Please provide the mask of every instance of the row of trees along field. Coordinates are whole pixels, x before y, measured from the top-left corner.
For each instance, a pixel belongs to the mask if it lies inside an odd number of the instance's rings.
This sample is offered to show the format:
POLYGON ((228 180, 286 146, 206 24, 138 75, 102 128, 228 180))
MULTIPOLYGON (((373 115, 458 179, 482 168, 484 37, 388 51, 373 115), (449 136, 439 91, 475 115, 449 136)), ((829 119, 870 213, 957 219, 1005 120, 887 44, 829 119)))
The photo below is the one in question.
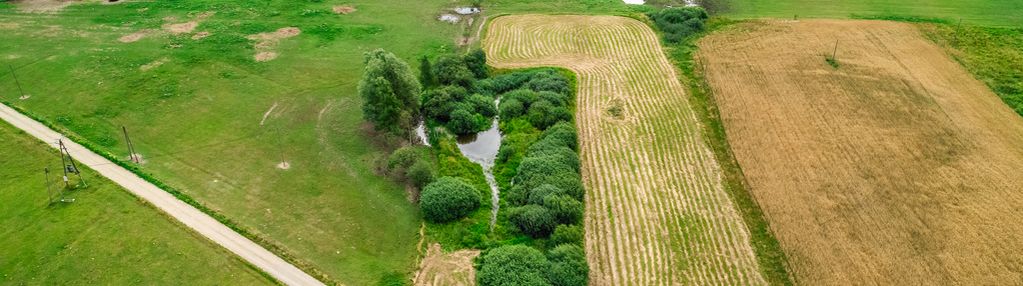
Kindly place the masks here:
POLYGON ((454 135, 471 134, 487 129, 495 116, 500 115, 501 129, 504 137, 495 168, 502 193, 502 206, 507 207, 498 223, 507 226, 511 234, 486 234, 474 239, 487 241, 470 244, 485 251, 479 259, 477 279, 480 285, 587 285, 588 269, 583 248, 583 231, 582 224, 584 190, 579 172, 578 139, 572 122, 573 90, 566 72, 550 69, 535 69, 510 72, 490 77, 485 54, 479 49, 463 55, 442 55, 433 60, 421 57, 418 78, 407 64, 392 54, 380 49, 366 54, 366 70, 358 90, 363 99, 364 118, 383 136, 408 139, 388 157, 381 170, 421 191, 417 196, 424 219, 434 225, 444 226, 471 219, 487 199, 485 185, 475 181, 480 177, 457 172, 447 176, 437 176, 451 169, 464 169, 465 158, 452 159, 449 144, 435 144, 431 147, 413 145, 413 131, 421 119, 431 128, 431 142, 445 141, 454 135), (501 98, 501 104, 495 109, 494 101, 501 98))

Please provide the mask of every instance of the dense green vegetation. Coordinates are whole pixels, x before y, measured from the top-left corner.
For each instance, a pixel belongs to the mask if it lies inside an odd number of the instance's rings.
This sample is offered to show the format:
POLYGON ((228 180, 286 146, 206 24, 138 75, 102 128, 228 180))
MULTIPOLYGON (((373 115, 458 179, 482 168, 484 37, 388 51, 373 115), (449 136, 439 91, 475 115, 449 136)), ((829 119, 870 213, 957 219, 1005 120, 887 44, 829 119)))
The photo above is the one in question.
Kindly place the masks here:
POLYGON ((420 206, 425 218, 429 221, 442 223, 451 221, 462 218, 476 210, 480 205, 480 196, 479 191, 460 179, 449 177, 441 177, 424 188, 421 194, 420 201, 420 206))
POLYGON ((330 279, 349 285, 371 285, 396 272, 406 277, 415 269, 416 245, 421 218, 400 184, 376 175, 379 162, 385 161, 391 143, 366 134, 357 86, 364 69, 364 53, 383 47, 405 61, 452 51, 459 27, 434 20, 438 12, 459 4, 448 1, 347 0, 357 11, 344 15, 331 13, 332 3, 317 1, 182 0, 178 1, 124 1, 118 5, 75 4, 51 15, 19 12, 14 4, 0 4, 0 100, 8 102, 105 152, 127 157, 119 127, 126 126, 145 163, 138 168, 232 220, 272 248, 288 252, 303 269, 324 274, 330 279), (267 62, 255 62, 256 42, 245 37, 274 31, 284 27, 299 27, 300 35, 278 41, 273 49, 279 57, 267 62), (217 12, 199 23, 192 33, 174 34, 164 31, 162 25, 195 20, 199 12, 217 12), (6 64, 12 65, 28 97, 23 100, 6 64), (150 32, 136 42, 120 43, 120 37, 146 30, 150 32), (203 39, 191 39, 200 30, 210 34, 203 39), (279 162, 288 161, 291 169, 277 169, 279 162))
POLYGON ((765 17, 786 18, 847 18, 855 16, 862 17, 866 16, 875 17, 880 16, 906 18, 915 17, 944 19, 951 22, 960 19, 967 23, 990 26, 1009 26, 1020 27, 1023 23, 1023 2, 1014 0, 917 0, 903 1, 881 0, 780 0, 709 0, 710 3, 720 15, 733 18, 761 18, 765 17))
POLYGON ((4 123, 0 124, 0 199, 4 202, 0 207, 0 269, 0 285, 124 285, 128 284, 169 285, 189 284, 198 285, 229 284, 262 285, 274 284, 257 270, 217 245, 177 224, 155 209, 84 166, 81 170, 88 183, 88 187, 75 187, 66 193, 66 198, 75 200, 70 203, 49 203, 51 194, 46 187, 43 168, 48 167, 56 173, 51 173, 53 192, 64 187, 59 178, 60 158, 52 148, 4 123))
POLYGON ((671 43, 677 43, 694 34, 703 31, 705 22, 709 16, 704 9, 697 7, 685 7, 681 8, 668 8, 648 13, 647 15, 664 35, 664 41, 671 43))
POLYGON ((576 245, 565 244, 554 248, 547 252, 546 256, 540 250, 522 245, 512 245, 499 247, 486 252, 480 259, 480 268, 477 274, 479 286, 541 286, 545 285, 562 286, 580 286, 587 285, 589 272, 584 253, 582 248, 576 245))
POLYGON ((367 121, 372 122, 377 131, 385 131, 399 136, 406 137, 413 132, 413 128, 417 125, 420 112, 420 105, 419 94, 422 88, 419 82, 407 64, 393 54, 380 49, 365 54, 366 68, 358 87, 359 92, 363 100, 363 116, 367 121))
POLYGON ((984 27, 969 25, 960 26, 951 24, 931 23, 924 23, 919 25, 927 36, 950 51, 951 55, 972 73, 976 77, 985 83, 1011 108, 1023 117, 1023 47, 1023 28, 1006 28, 984 27))

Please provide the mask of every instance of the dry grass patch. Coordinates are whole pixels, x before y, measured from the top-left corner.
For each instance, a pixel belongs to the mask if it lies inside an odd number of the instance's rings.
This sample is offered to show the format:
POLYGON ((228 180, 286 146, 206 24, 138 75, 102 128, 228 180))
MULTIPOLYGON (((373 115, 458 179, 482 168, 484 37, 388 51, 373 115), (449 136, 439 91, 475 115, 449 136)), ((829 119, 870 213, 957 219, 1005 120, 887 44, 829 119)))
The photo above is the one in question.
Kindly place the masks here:
POLYGON ((1023 120, 910 24, 875 21, 818 21, 754 22, 737 25, 701 40, 700 48, 708 79, 717 100, 730 144, 756 197, 788 257, 797 282, 808 285, 1001 285, 1022 283, 1023 270, 1023 194, 1018 170, 1023 170, 1023 120), (837 69, 827 64, 824 55, 831 53, 838 39, 837 69))
POLYGON ((449 253, 444 253, 439 244, 433 243, 428 249, 426 255, 421 262, 420 270, 416 273, 414 286, 469 286, 476 285, 475 271, 473 260, 480 254, 480 250, 462 250, 449 253))
POLYGON ((333 5, 332 10, 335 14, 339 14, 346 15, 354 12, 358 10, 355 7, 346 5, 342 5, 340 6, 334 6, 333 5))
POLYGON ((576 121, 579 129, 583 179, 586 187, 586 248, 591 285, 728 285, 767 284, 759 270, 744 223, 723 188, 719 167, 701 134, 698 121, 672 65, 662 52, 658 37, 648 26, 634 19, 610 16, 522 15, 500 17, 492 20, 483 44, 488 53, 489 64, 499 68, 518 68, 542 66, 556 66, 571 69, 577 74, 578 91, 576 121))

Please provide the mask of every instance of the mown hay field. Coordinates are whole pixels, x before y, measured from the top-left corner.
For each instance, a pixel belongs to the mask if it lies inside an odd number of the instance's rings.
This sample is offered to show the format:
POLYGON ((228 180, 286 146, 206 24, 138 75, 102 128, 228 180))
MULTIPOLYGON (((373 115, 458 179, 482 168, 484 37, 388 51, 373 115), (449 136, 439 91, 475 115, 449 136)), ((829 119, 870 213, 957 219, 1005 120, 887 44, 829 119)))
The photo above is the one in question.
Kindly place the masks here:
POLYGON ((1023 185, 1018 175, 1023 166, 1023 120, 989 90, 910 24, 879 21, 753 21, 732 26, 701 40, 699 57, 718 104, 729 142, 752 190, 788 258, 796 282, 808 285, 878 284, 883 285, 999 285, 1023 283, 1023 225, 1018 223, 1023 217, 1023 185), (837 41, 837 69, 824 60, 833 53, 837 41))
POLYGON ((610 16, 534 15, 502 16, 492 20, 483 44, 489 56, 488 63, 498 68, 516 68, 551 66, 568 68, 577 74, 578 84, 576 120, 580 135, 583 177, 586 188, 586 247, 592 285, 630 285, 711 284, 728 285, 765 284, 750 245, 749 234, 740 216, 722 187, 719 167, 703 139, 695 116, 673 67, 662 52, 657 35, 646 25, 634 19, 610 16))

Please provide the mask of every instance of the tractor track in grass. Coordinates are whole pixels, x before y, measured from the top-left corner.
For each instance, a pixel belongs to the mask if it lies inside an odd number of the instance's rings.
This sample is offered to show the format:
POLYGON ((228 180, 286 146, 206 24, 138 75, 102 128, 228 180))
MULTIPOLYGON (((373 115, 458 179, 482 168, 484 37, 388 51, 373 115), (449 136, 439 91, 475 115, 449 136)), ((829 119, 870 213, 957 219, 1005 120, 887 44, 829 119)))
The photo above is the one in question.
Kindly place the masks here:
POLYGON ((568 68, 577 74, 578 85, 576 120, 579 131, 584 183, 586 187, 586 247, 592 285, 666 285, 679 284, 758 285, 766 283, 760 272, 750 244, 749 232, 723 187, 721 171, 700 132, 699 123, 674 68, 662 52, 657 35, 646 25, 634 19, 612 16, 536 15, 499 16, 491 21, 484 43, 490 65, 500 68, 517 68, 552 66, 568 68), (611 115, 607 110, 618 103, 623 109, 621 116, 611 115))

